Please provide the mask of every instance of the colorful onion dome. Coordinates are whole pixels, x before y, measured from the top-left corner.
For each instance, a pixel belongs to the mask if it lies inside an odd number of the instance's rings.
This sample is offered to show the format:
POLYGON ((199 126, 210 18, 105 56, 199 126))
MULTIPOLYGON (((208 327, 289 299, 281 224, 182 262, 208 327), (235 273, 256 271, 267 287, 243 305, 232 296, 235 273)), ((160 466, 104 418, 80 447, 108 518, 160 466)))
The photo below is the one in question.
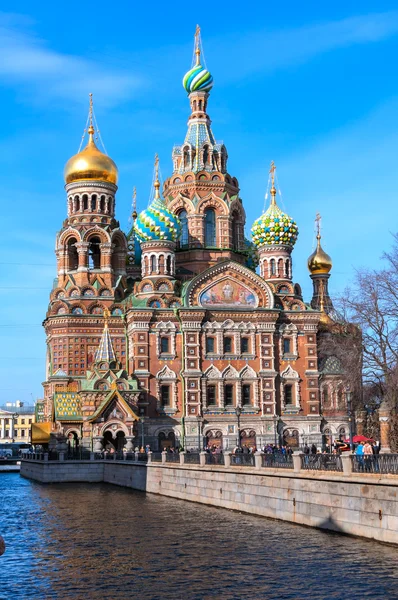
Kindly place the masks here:
POLYGON ((253 242, 246 238, 244 239, 245 251, 247 257, 246 260, 246 266, 252 270, 255 270, 259 263, 258 251, 256 247, 253 242))
POLYGON ((179 218, 170 211, 164 202, 160 197, 160 183, 156 175, 154 187, 155 187, 155 197, 149 207, 140 213, 137 218, 134 225, 134 230, 140 242, 160 240, 177 241, 181 234, 181 224, 179 218))
POLYGON ((308 259, 308 268, 311 274, 315 275, 318 274, 327 274, 331 271, 332 267, 332 260, 330 256, 323 250, 320 243, 321 237, 320 233, 318 233, 317 238, 317 246, 315 250, 308 259))
POLYGON ((298 236, 298 229, 297 225, 293 219, 287 215, 278 207, 273 197, 273 200, 267 211, 260 216, 254 223, 251 230, 253 243, 259 248, 268 245, 283 245, 294 246, 298 236))
POLYGON ((89 138, 87 145, 83 150, 69 159, 65 166, 64 173, 64 179, 67 184, 77 181, 84 180, 90 180, 103 181, 117 184, 118 176, 118 170, 116 165, 111 158, 99 150, 94 141, 94 127, 90 126, 88 130, 89 138))
POLYGON ((209 71, 200 64, 196 64, 193 68, 186 73, 183 79, 183 86, 188 94, 199 91, 209 92, 213 86, 213 78, 209 71))
POLYGON ((195 34, 195 40, 194 45, 195 49, 196 61, 195 65, 186 73, 183 79, 183 86, 188 94, 200 91, 205 92, 209 92, 213 86, 213 78, 209 71, 201 65, 200 58, 200 29, 198 25, 195 34))
POLYGON ((276 168, 272 160, 270 169, 271 179, 271 187, 270 191, 271 197, 271 203, 269 207, 254 223, 251 230, 253 243, 259 248, 266 246, 285 245, 293 247, 298 237, 298 228, 295 222, 277 206, 276 201, 275 174, 276 168))

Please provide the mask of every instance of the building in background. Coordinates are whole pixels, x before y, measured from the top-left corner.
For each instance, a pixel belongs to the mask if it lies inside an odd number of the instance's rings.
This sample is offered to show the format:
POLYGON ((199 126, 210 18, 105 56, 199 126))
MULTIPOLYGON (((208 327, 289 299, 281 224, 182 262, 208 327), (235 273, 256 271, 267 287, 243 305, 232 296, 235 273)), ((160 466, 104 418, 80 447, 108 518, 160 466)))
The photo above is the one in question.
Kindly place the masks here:
POLYGON ((14 403, 6 403, 4 406, 0 407, 0 443, 31 443, 31 427, 35 420, 35 406, 25 406, 21 401, 17 401, 14 403))
MULTIPOLYGON (((305 442, 320 444, 348 434, 347 402, 341 365, 334 356, 321 356, 319 341, 332 330, 337 320, 327 288, 333 262, 321 247, 319 219, 317 248, 307 261, 313 283, 313 297, 308 303, 303 299, 300 285, 294 281, 292 254, 299 230, 295 221, 279 208, 275 164, 271 164, 267 193, 269 205, 252 226, 252 242, 245 237, 246 215, 237 177, 229 173, 227 147, 215 139, 207 107, 214 79, 201 61, 200 31, 195 34, 195 62, 182 81, 191 106, 185 140, 172 151, 173 170, 162 187, 156 158, 152 202, 138 215, 133 205, 133 227, 127 235, 121 230, 115 214, 118 171, 114 161, 98 148, 98 134, 91 97, 87 146, 65 164, 66 216, 56 240, 57 275, 44 325, 47 338, 47 373, 44 385, 44 419, 54 432, 66 436, 75 446, 79 444, 98 450, 107 446, 131 448, 146 442, 154 449, 176 444, 189 447, 217 444, 229 449, 241 440, 242 444, 287 443, 294 447, 305 442)), ((261 205, 262 190, 254 201, 261 205)))

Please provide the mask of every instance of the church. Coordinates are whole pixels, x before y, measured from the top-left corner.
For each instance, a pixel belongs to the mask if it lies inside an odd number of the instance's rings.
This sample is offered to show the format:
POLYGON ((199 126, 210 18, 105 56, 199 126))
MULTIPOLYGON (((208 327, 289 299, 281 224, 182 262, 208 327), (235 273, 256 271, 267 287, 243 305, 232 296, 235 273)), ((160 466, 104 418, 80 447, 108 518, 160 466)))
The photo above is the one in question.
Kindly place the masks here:
POLYGON ((343 376, 338 359, 320 354, 320 340, 333 328, 335 313, 327 288, 333 261, 322 249, 319 222, 316 248, 307 261, 314 292, 309 303, 303 299, 300 285, 294 282, 292 255, 298 234, 298 224, 278 206, 275 164, 271 163, 268 189, 269 205, 251 227, 251 241, 245 237, 246 218, 237 177, 229 173, 227 147, 214 137, 207 108, 214 79, 202 62, 200 32, 196 30, 193 65, 182 80, 191 111, 184 141, 172 150, 172 173, 161 185, 157 156, 155 162, 152 201, 139 215, 133 205, 131 232, 123 232, 116 217, 117 165, 100 147, 91 94, 86 146, 65 164, 66 217, 56 238, 57 273, 44 323, 47 347, 46 378, 44 385, 44 419, 54 433, 62 434, 80 446, 97 451, 111 446, 118 450, 149 444, 153 451, 172 445, 188 449, 208 445, 231 449, 238 444, 259 447, 266 443, 288 444, 295 448, 305 443, 321 445, 348 434, 349 420, 343 376))

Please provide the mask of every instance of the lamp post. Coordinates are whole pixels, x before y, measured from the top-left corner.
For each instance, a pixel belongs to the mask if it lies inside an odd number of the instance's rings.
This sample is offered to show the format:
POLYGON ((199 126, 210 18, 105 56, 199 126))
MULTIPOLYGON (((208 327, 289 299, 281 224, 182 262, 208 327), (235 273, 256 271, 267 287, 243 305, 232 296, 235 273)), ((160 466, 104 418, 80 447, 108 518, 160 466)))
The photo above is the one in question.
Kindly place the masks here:
POLYGON ((278 446, 277 445, 277 433, 278 423, 279 419, 277 415, 274 415, 274 419, 273 417, 274 423, 274 447, 278 446))
POLYGON ((144 417, 140 417, 141 429, 141 444, 143 449, 145 450, 145 446, 144 429, 144 423, 145 419, 144 417))
POLYGON ((200 415, 197 415, 197 422, 198 440, 198 451, 201 452, 201 419, 200 415))
POLYGON ((347 403, 347 411, 349 419, 349 431, 350 447, 351 453, 354 449, 353 444, 353 429, 352 414, 351 393, 350 388, 348 385, 346 389, 347 403))
POLYGON ((241 407, 239 406, 240 405, 236 406, 235 412, 237 417, 238 431, 238 449, 241 450, 241 443, 240 424, 240 418, 242 411, 241 407))
POLYGON ((11 442, 14 443, 15 433, 15 425, 16 425, 19 414, 20 413, 14 413, 12 416, 12 431, 11 442))

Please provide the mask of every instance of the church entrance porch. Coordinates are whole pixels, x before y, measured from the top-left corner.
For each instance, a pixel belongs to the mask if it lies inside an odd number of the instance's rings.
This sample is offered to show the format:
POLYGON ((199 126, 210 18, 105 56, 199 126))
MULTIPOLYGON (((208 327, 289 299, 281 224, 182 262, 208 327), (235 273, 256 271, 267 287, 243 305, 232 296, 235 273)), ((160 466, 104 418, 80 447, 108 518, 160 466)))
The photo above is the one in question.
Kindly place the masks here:
POLYGON ((120 430, 116 432, 112 432, 111 430, 107 430, 104 434, 103 439, 103 446, 106 451, 111 451, 113 450, 118 452, 122 452, 127 440, 124 431, 120 430))
POLYGON ((242 431, 241 432, 241 443, 242 447, 255 448, 257 447, 256 440, 256 432, 253 430, 244 430, 242 431))
POLYGON ((208 447, 212 450, 219 449, 217 448, 223 449, 223 436, 222 431, 218 430, 211 430, 206 433, 206 447, 208 447))
POLYGON ((167 449, 176 447, 176 443, 175 436, 174 432, 170 432, 167 434, 163 432, 160 432, 158 436, 158 443, 159 451, 167 450, 167 449))

